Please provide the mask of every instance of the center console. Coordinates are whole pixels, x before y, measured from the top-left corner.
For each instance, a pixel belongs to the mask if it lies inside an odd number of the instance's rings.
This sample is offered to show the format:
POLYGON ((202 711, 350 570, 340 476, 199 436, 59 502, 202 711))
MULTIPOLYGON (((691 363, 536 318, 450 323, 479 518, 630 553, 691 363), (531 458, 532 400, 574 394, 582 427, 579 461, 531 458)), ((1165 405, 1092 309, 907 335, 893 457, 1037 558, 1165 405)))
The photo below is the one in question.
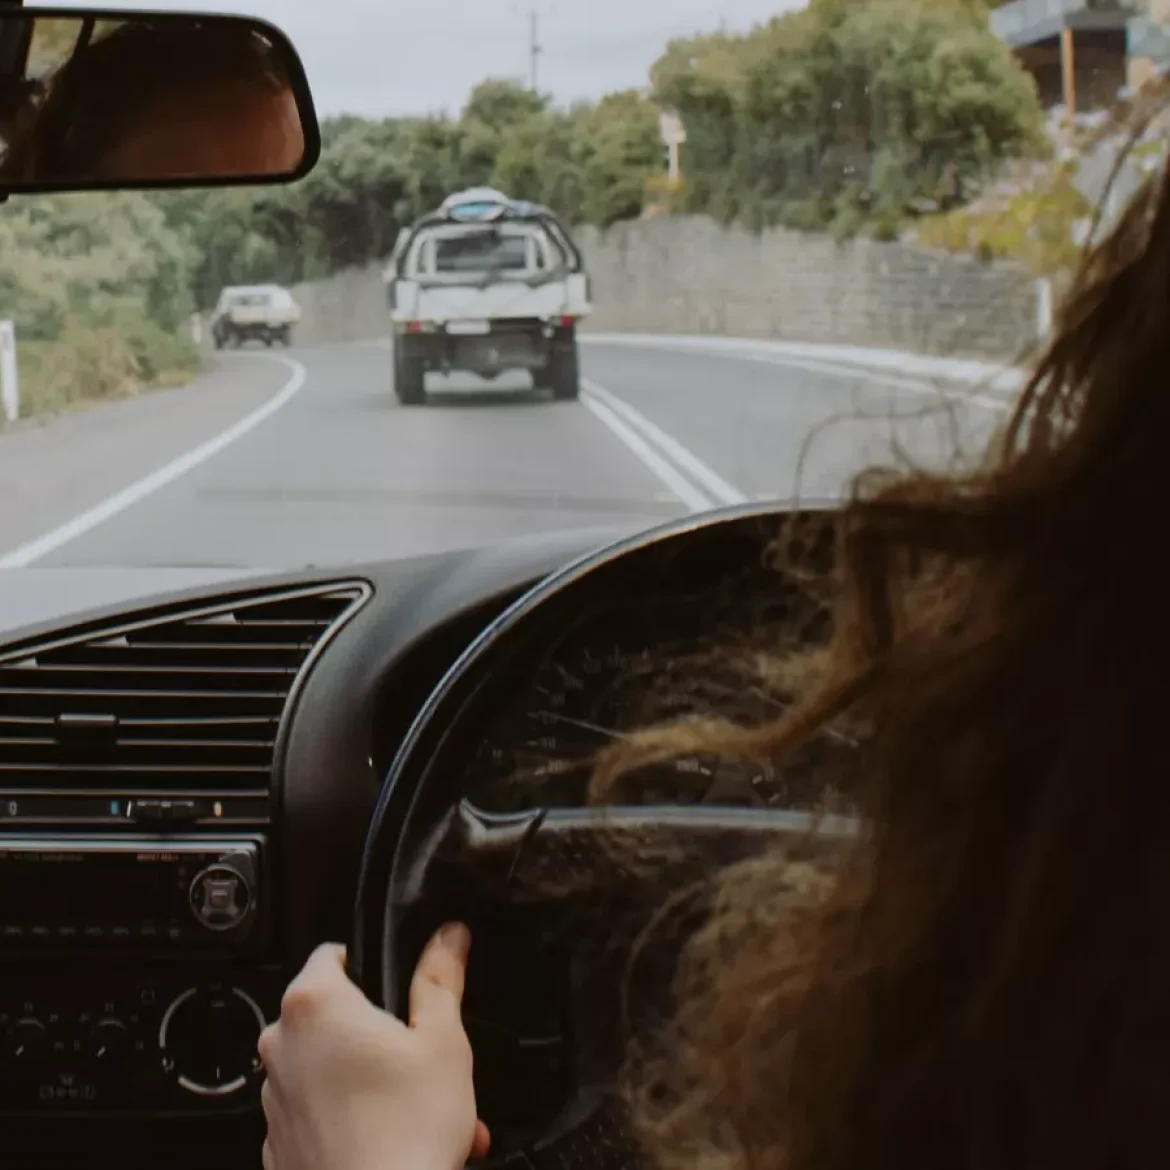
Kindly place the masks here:
POLYGON ((282 909, 281 767, 288 727, 306 676, 326 645, 373 595, 365 580, 249 588, 209 598, 165 599, 142 610, 96 617, 64 630, 0 645, 0 1163, 17 1167, 88 1168, 115 1158, 120 1170, 259 1170, 265 1133, 257 1042, 266 1023, 274 1021, 289 977, 282 909))
POLYGON ((260 832, 216 835, 70 834, 57 837, 28 832, 0 838, 0 1115, 203 1115, 255 1109, 262 1072, 255 1048, 262 1029, 277 1016, 283 984, 281 968, 271 961, 270 860, 267 837, 260 832))

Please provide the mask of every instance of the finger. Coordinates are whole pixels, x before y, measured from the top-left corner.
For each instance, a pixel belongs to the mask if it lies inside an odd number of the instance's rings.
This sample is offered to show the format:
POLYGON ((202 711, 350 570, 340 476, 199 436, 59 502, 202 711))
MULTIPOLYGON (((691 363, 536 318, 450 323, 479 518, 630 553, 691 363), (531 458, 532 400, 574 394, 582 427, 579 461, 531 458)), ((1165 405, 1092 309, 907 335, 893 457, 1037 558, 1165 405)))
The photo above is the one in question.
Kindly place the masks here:
POLYGON ((316 1014, 323 1006, 340 998, 356 997, 365 1000, 360 990, 350 980, 345 969, 345 948, 336 944, 324 944, 315 950, 284 994, 281 1005, 281 1019, 286 1022, 293 1021, 316 1014))
POLYGON ((260 1094, 262 1109, 266 1120, 271 1127, 275 1120, 275 1102, 274 1097, 275 1091, 271 1081, 266 1079, 262 1085, 260 1094))
POLYGON ((486 1158, 490 1150, 491 1142, 490 1132, 482 1120, 477 1120, 470 1157, 476 1159, 486 1158))
POLYGON ((410 989, 410 1023, 413 1028, 429 1026, 431 1021, 445 1025, 454 1023, 462 1027, 460 1012, 471 940, 467 926, 452 922, 443 927, 432 939, 421 956, 410 989))
POLYGON ((346 949, 342 944, 326 943, 317 947, 310 956, 297 979, 315 983, 319 981, 329 983, 337 982, 339 975, 349 981, 346 971, 346 949))
POLYGON ((279 1032, 279 1023, 269 1023, 261 1033, 257 1042, 257 1053, 265 1069, 270 1072, 272 1067, 276 1063, 279 1032))

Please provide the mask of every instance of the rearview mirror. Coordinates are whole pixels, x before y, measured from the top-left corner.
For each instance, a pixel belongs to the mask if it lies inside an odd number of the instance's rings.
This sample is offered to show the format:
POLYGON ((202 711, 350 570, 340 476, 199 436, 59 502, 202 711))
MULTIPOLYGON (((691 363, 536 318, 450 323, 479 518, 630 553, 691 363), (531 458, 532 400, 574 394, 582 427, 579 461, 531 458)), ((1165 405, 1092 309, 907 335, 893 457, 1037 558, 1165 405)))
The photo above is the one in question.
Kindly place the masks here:
POLYGON ((0 9, 0 193, 267 183, 295 180, 311 170, 321 150, 318 126, 302 64, 287 37, 266 22, 236 16, 81 9, 0 9))

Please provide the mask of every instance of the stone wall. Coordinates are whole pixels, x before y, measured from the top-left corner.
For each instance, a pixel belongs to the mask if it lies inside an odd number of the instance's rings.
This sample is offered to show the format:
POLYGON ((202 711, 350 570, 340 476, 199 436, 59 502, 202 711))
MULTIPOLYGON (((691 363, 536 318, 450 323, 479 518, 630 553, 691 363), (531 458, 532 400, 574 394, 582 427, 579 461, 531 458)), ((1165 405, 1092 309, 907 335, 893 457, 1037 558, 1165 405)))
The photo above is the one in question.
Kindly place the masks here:
MULTIPOLYGON (((594 314, 587 325, 591 331, 710 334, 899 349, 931 354, 1009 359, 1033 342, 1037 335, 1038 293, 1036 282, 1015 267, 923 250, 907 244, 859 240, 838 244, 828 237, 775 229, 759 234, 722 226, 704 217, 663 217, 620 224, 603 233, 587 227, 578 234, 593 282, 594 314)), ((385 336, 388 330, 386 300, 378 268, 351 271, 294 290, 305 312, 301 341, 340 341, 385 336)))

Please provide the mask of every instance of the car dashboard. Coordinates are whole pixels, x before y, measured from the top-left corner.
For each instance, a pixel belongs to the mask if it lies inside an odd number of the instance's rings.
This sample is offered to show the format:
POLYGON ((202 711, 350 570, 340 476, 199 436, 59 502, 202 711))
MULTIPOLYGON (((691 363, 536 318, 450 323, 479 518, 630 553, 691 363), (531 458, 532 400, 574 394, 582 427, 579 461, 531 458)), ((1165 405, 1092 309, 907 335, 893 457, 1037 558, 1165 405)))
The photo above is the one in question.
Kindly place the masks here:
MULTIPOLYGON (((256 1039, 277 1013, 283 988, 317 943, 348 939, 365 834, 386 773, 427 698, 469 646, 541 582, 627 533, 587 532, 532 539, 501 547, 323 572, 299 572, 193 589, 21 630, 0 647, 0 1140, 14 1165, 89 1166, 113 1143, 121 1166, 257 1167, 263 1136, 256 1039)), ((587 574, 538 632, 519 641, 450 749, 470 798, 492 812, 585 802, 596 752, 648 722, 717 710, 753 720, 775 715, 779 699, 760 679, 758 664, 783 642, 823 639, 828 631, 824 601, 794 588, 774 564, 775 514, 751 507, 674 525, 670 542, 643 533, 628 543, 626 580, 591 591, 587 574)), ((693 759, 661 766, 624 800, 810 809, 824 797, 828 752, 816 743, 782 768, 693 759)))

